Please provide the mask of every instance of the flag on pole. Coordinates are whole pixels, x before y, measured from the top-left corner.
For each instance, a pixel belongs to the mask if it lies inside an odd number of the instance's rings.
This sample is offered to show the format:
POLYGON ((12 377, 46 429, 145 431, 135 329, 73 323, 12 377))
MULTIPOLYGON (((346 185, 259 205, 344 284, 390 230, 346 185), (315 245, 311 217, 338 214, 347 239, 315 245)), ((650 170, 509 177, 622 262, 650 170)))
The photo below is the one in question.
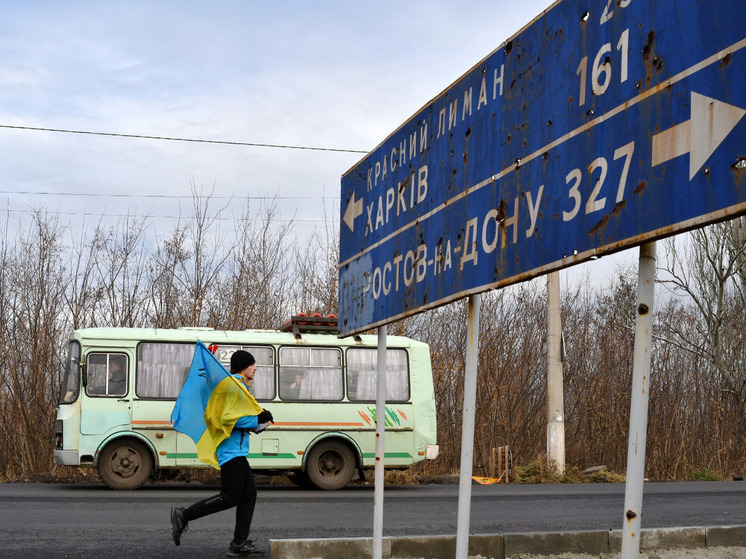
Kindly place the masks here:
POLYGON ((174 429, 187 435, 196 443, 199 460, 218 468, 216 452, 219 445, 229 437, 238 419, 247 415, 258 415, 262 409, 243 383, 232 376, 222 364, 201 341, 198 341, 188 376, 177 398, 171 417, 174 429))

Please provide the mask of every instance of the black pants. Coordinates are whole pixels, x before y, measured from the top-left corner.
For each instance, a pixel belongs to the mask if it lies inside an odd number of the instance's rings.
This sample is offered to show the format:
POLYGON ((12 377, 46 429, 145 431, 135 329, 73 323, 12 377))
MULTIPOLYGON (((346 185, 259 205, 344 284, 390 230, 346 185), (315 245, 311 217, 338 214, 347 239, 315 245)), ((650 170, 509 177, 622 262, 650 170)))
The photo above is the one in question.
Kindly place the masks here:
POLYGON ((236 506, 236 520, 233 543, 240 544, 247 540, 249 533, 256 501, 257 491, 250 466, 246 457, 238 457, 230 460, 221 466, 221 492, 217 495, 193 504, 184 511, 184 519, 188 521, 195 520, 204 516, 231 508, 236 506))

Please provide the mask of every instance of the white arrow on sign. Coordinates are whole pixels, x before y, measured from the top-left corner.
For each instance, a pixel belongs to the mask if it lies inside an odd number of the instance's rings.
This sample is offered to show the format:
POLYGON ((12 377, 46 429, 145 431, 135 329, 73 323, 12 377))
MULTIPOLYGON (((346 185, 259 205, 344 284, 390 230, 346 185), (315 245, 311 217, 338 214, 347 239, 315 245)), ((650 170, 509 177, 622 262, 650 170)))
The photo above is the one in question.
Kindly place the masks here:
POLYGON ((652 166, 658 165, 686 153, 690 153, 690 181, 719 145, 728 135, 746 113, 744 109, 708 97, 691 91, 691 119, 652 136, 652 166))
POLYGON ((363 200, 361 199, 355 200, 355 194, 353 191, 350 201, 344 214, 343 220, 348 226, 350 230, 354 232, 354 221, 357 217, 363 213, 363 200))

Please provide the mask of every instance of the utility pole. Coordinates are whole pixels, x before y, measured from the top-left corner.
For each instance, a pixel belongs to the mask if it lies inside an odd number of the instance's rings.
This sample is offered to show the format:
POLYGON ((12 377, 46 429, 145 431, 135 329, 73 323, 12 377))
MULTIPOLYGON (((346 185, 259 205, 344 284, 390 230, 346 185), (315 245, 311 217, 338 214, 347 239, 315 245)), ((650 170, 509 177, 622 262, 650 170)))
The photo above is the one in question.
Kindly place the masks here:
POLYGON ((562 350, 559 272, 552 272, 547 275, 547 296, 548 308, 547 317, 548 335, 547 396, 547 459, 554 463, 559 474, 565 474, 565 443, 562 350))

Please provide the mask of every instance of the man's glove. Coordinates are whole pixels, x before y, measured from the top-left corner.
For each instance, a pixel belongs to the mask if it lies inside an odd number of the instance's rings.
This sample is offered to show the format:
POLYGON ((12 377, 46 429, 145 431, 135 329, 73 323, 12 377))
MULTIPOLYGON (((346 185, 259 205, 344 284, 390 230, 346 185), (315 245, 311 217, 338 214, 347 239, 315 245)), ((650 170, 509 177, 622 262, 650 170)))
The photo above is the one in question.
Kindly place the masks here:
POLYGON ((259 424, 269 423, 273 423, 274 422, 272 414, 268 411, 267 410, 263 410, 262 412, 258 414, 257 418, 259 424))

